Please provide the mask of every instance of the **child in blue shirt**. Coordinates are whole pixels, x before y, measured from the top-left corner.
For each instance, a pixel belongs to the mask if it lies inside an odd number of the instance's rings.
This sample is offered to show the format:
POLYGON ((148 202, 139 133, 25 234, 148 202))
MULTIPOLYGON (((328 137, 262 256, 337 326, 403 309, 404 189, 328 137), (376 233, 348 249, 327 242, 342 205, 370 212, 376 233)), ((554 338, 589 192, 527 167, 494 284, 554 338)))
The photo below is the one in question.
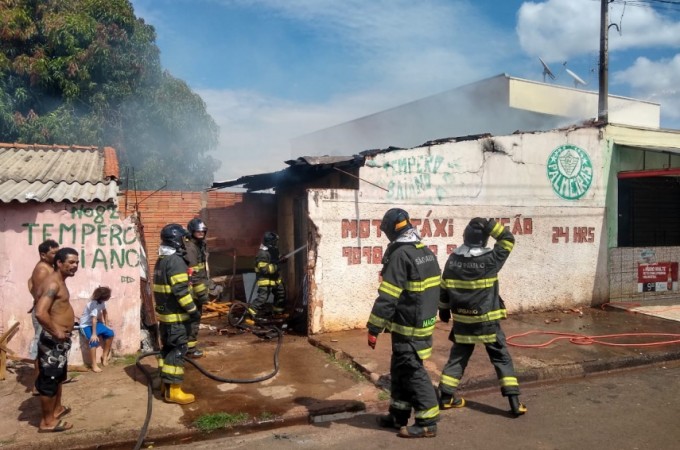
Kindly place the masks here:
POLYGON ((96 352, 97 349, 103 341, 103 352, 100 360, 103 367, 107 366, 110 358, 110 352, 114 335, 113 331, 109 326, 108 316, 106 308, 106 303, 111 297, 111 288, 103 286, 95 289, 89 302, 82 314, 79 322, 81 330, 89 342, 91 367, 92 371, 97 373, 103 370, 97 365, 96 352))

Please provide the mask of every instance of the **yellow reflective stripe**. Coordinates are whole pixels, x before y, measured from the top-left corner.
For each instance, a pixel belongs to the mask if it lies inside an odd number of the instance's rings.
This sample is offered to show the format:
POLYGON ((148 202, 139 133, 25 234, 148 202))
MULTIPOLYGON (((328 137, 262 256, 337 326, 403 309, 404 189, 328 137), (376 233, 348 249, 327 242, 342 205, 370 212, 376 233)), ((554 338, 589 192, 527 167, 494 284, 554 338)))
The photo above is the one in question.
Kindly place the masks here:
POLYGON ((406 290, 417 292, 422 292, 429 288, 438 287, 440 284, 440 279, 439 275, 434 277, 431 277, 421 281, 410 281, 406 283, 406 290))
POLYGON ((208 289, 204 283, 199 283, 192 286, 194 292, 198 294, 203 292, 208 289))
POLYGON ((171 286, 167 285, 154 284, 153 287, 153 292, 160 293, 168 294, 172 293, 171 286))
POLYGON ((497 222, 490 233, 491 236, 495 239, 499 236, 500 236, 502 232, 504 229, 504 225, 501 225, 503 224, 497 222))
POLYGON ((514 243, 507 240, 502 240, 498 241, 498 243, 500 246, 509 252, 511 252, 512 251, 514 247, 514 243))
POLYGON ((183 322, 189 320, 189 315, 187 314, 158 314, 157 316, 159 321, 165 323, 172 323, 183 322))
POLYGON ((421 242, 420 242, 415 245, 415 248, 419 249, 425 247, 425 244, 421 242))
POLYGON ((368 321, 370 324, 382 329, 383 329, 389 326, 389 320, 380 317, 372 313, 370 316, 368 321))
POLYGON ((382 281, 379 287, 379 291, 383 292, 388 295, 389 295, 398 299, 400 296, 403 290, 397 286, 391 284, 385 281, 382 281))
POLYGON ((499 382, 502 387, 514 387, 519 386, 518 381, 516 377, 504 377, 500 379, 499 378, 499 382))
POLYGON ((193 301, 191 295, 188 294, 179 299, 178 303, 183 307, 187 306, 187 305, 193 301))
POLYGON ((475 289, 483 289, 493 287, 495 282, 497 282, 498 278, 497 276, 495 277, 471 281, 451 279, 442 279, 442 287, 448 288, 475 289))
POLYGON ((164 359, 162 357, 158 357, 158 366, 159 368, 163 367, 164 363, 164 359))
POLYGON ((396 400, 391 399, 390 403, 390 407, 401 410, 405 410, 410 411, 411 409, 411 404, 407 402, 396 400))
POLYGON ((426 410, 418 411, 415 412, 415 418, 418 419, 431 419, 437 417, 439 414, 439 406, 435 406, 431 408, 426 410))
POLYGON ((161 370, 161 372, 166 374, 173 375, 183 375, 184 373, 184 368, 179 366, 164 365, 161 370))
POLYGON ((257 281, 257 285, 260 286, 275 286, 281 282, 281 280, 280 279, 276 280, 271 280, 266 278, 262 278, 257 281))
POLYGON ((192 348, 196 347, 197 343, 197 341, 189 341, 187 344, 188 348, 192 348))
POLYGON ((258 262, 256 267, 258 268, 262 268, 267 266, 268 264, 268 263, 264 261, 259 261, 261 262, 258 262))
POLYGON ((432 348, 430 347, 422 350, 418 350, 417 353, 420 358, 420 359, 424 360, 429 358, 432 354, 432 348))
POLYGON ((438 304, 438 309, 450 309, 450 304, 448 303, 444 303, 440 301, 438 304))
POLYGON ((205 263, 200 263, 196 265, 189 268, 192 269, 194 271, 199 271, 205 268, 205 263))
POLYGON ((468 324, 485 322, 499 320, 507 318, 507 309, 500 309, 498 310, 492 311, 485 314, 472 316, 468 315, 452 314, 452 317, 455 321, 468 324))
POLYGON ((440 383, 453 388, 457 388, 461 380, 444 374, 441 375, 440 383))
POLYGON ((434 325, 422 328, 419 328, 401 325, 400 324, 392 323, 389 328, 391 332, 406 336, 423 337, 427 337, 431 336, 434 330, 434 325))
POLYGON ((454 334, 455 342, 458 343, 467 344, 488 343, 492 343, 496 342, 497 338, 495 333, 488 335, 478 335, 480 336, 472 335, 462 335, 454 334))
POLYGON ((186 273, 180 273, 170 277, 170 281, 171 285, 174 285, 181 282, 188 282, 188 274, 186 273))

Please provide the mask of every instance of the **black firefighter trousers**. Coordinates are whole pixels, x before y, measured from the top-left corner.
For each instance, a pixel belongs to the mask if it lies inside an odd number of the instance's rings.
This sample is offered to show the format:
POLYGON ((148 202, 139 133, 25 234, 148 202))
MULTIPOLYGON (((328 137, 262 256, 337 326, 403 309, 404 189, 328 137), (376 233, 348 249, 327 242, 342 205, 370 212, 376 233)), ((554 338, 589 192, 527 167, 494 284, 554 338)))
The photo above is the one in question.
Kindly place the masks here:
POLYGON ((191 325, 189 320, 183 322, 169 323, 160 322, 159 329, 162 346, 159 361, 160 377, 163 382, 169 384, 179 384, 183 383, 185 362, 184 359, 188 348, 187 345, 191 325))
MULTIPOLYGON (((502 396, 519 395, 520 393, 519 385, 515 374, 512 359, 507 348, 505 335, 499 325, 496 334, 496 341, 492 343, 485 343, 484 345, 490 360, 494 366, 501 389, 502 396)), ((462 377, 469 360, 475 348, 475 344, 466 344, 454 342, 450 354, 449 358, 443 369, 439 387, 441 393, 455 396, 455 392, 462 377)))
POLYGON ((397 424, 406 425, 413 409, 415 413, 415 423, 420 426, 430 426, 436 424, 439 418, 439 408, 437 395, 429 375, 415 349, 408 351, 396 351, 393 345, 390 370, 391 378, 391 398, 389 412, 394 417, 397 424))

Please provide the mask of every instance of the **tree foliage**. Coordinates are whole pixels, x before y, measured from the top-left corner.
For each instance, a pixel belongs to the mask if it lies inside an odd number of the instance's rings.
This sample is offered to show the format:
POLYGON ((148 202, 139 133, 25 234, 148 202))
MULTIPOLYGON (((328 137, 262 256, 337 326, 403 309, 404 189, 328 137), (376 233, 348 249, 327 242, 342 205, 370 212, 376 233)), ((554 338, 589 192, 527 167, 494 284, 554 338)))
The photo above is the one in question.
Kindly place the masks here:
POLYGON ((162 69, 154 28, 135 16, 130 0, 0 0, 0 140, 6 142, 73 145, 113 146, 116 150, 129 188, 156 189, 167 183, 167 189, 197 190, 210 186, 219 163, 207 153, 217 145, 218 127, 207 112, 204 101, 183 82, 162 69))

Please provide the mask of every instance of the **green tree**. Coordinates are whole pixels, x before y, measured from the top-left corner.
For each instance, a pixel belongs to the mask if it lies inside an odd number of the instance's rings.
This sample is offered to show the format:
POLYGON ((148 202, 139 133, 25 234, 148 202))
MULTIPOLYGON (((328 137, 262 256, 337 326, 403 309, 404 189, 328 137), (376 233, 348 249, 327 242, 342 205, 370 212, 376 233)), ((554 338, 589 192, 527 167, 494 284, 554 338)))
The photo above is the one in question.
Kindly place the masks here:
POLYGON ((0 0, 0 141, 27 143, 110 146, 116 149, 122 168, 123 184, 130 188, 157 189, 167 183, 167 189, 197 190, 210 186, 219 163, 207 153, 217 145, 219 130, 201 98, 183 82, 162 69, 154 28, 135 16, 130 0, 0 0))

